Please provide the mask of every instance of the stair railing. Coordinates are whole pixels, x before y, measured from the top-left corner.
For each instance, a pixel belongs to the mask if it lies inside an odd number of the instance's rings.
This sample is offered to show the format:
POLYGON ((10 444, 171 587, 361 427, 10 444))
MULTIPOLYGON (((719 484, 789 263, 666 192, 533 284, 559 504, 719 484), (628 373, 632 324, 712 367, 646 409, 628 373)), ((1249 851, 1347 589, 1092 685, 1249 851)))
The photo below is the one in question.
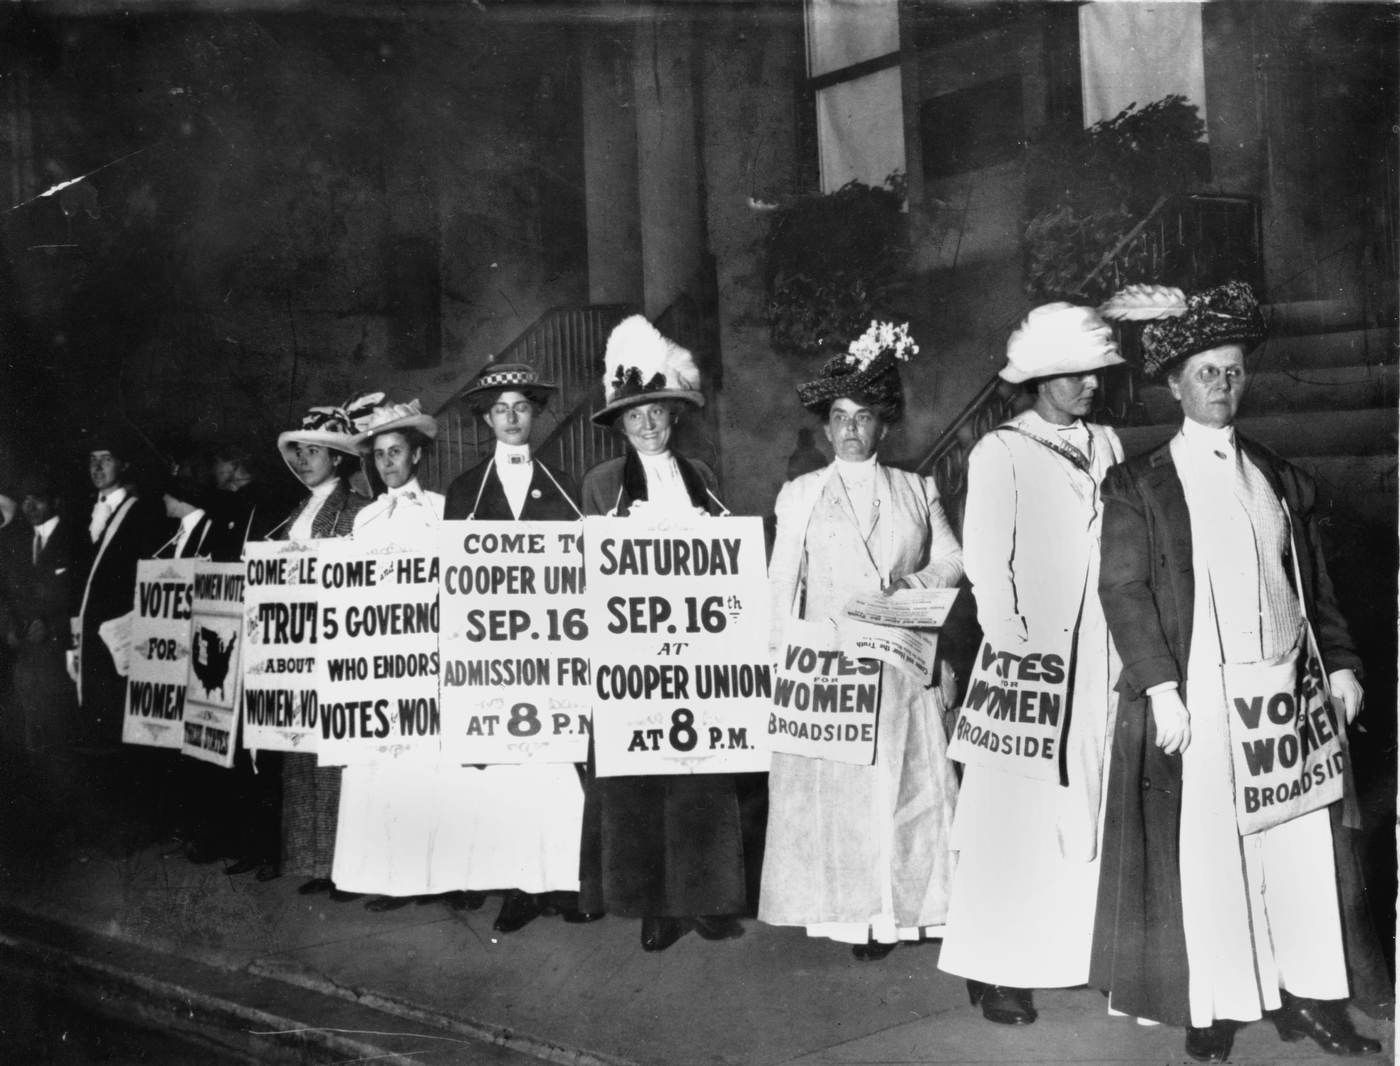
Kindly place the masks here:
MULTIPOLYGON (((1208 286, 1237 276, 1259 283, 1260 245, 1258 205, 1249 198, 1229 196, 1160 197, 1148 213, 1108 251, 1075 291, 1091 303, 1127 284, 1168 279, 1189 288, 1208 286)), ((917 473, 934 477, 953 528, 960 529, 966 487, 968 455, 981 436, 1016 412, 1017 389, 993 375, 949 424, 916 465, 917 473)), ((1136 403, 1131 373, 1107 400, 1112 422, 1129 419, 1136 403)), ((999 338, 1015 326, 1018 316, 1003 321, 992 333, 999 338)))
MULTIPOLYGON (((547 423, 552 414, 559 420, 536 451, 544 460, 571 473, 578 473, 611 454, 612 435, 592 425, 588 417, 601 401, 599 368, 609 332, 631 309, 623 304, 559 307, 546 312, 514 341, 491 360, 495 363, 516 362, 534 366, 542 379, 559 386, 543 416, 547 423)), ((443 490, 454 478, 480 461, 489 453, 495 439, 483 420, 461 404, 462 389, 436 412, 439 430, 435 445, 419 472, 423 483, 443 490)))

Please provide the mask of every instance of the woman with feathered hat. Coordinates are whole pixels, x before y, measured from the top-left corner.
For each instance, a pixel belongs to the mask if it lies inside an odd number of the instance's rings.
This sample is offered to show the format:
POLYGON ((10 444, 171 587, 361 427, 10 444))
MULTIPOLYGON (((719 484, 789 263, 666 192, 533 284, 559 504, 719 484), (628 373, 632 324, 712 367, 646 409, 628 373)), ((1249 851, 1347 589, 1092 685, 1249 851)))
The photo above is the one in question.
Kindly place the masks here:
POLYGON ((1092 308, 1055 303, 1034 308, 1009 339, 1001 379, 1027 388, 1033 405, 984 436, 970 452, 964 525, 964 558, 987 646, 1019 654, 1069 647, 1071 666, 1059 779, 1042 781, 977 764, 964 770, 952 837, 958 859, 939 968, 967 978, 971 995, 989 1021, 1025 1025, 1036 1020, 1032 989, 1081 986, 1087 979, 1096 893, 1105 754, 1111 716, 1111 690, 1119 667, 1096 594, 1102 509, 1097 488, 1109 468, 1123 456, 1114 430, 1085 422, 1104 369, 1123 362, 1111 329, 1092 308), (1035 886, 1035 907, 1024 906, 1027 885, 1035 886))
MULTIPOLYGON (((856 765, 774 753, 769 778, 769 811, 759 919, 771 924, 804 926, 809 934, 851 944, 858 960, 882 959, 899 941, 934 934, 945 920, 952 869, 948 838, 957 785, 948 759, 941 715, 951 696, 951 673, 933 679, 884 665, 874 765, 856 765)), ((852 595, 897 589, 956 586, 963 573, 961 550, 942 510, 934 481, 880 464, 877 453, 889 427, 903 417, 903 397, 898 361, 918 351, 905 327, 873 322, 868 333, 825 364, 819 379, 797 387, 800 403, 819 418, 836 457, 830 465, 784 484, 776 502, 777 530, 770 570, 774 630, 769 651, 779 654, 785 619, 838 617, 852 595)))
MULTIPOLYGON (((499 764, 467 770, 469 795, 451 827, 464 888, 472 892, 506 889, 493 929, 504 934, 517 931, 554 905, 568 922, 586 922, 602 916, 578 910, 579 848, 583 810, 583 790, 575 766, 565 763, 499 764)), ((581 518, 577 489, 569 476, 531 455, 531 429, 557 386, 541 379, 529 364, 497 363, 486 366, 461 396, 465 404, 490 427, 496 440, 492 456, 454 480, 448 490, 446 516, 449 520, 500 521, 562 521, 581 518)))
MULTIPOLYGON (((443 893, 457 886, 441 883, 434 873, 445 865, 435 846, 439 822, 445 817, 453 779, 466 773, 461 767, 353 763, 343 769, 332 880, 345 891, 380 894, 365 905, 376 912, 398 909, 418 897, 443 893)), ((436 419, 422 412, 418 401, 387 403, 381 400, 357 418, 355 442, 371 485, 383 488, 355 517, 353 536, 358 545, 435 552, 436 532, 445 509, 442 494, 424 489, 416 476, 419 464, 438 431, 436 419)))
MULTIPOLYGON (((376 394, 343 406, 316 406, 309 408, 297 428, 280 434, 277 445, 287 466, 309 492, 273 533, 273 539, 307 539, 350 536, 356 516, 369 501, 351 491, 348 481, 352 459, 359 455, 353 418, 362 415, 383 396, 376 394)), ((341 775, 339 767, 319 767, 314 754, 287 752, 282 756, 282 871, 309 877, 297 890, 302 894, 330 891, 336 900, 354 899, 352 894, 336 891, 332 878, 341 775)))
MULTIPOLYGON (((742 936, 743 928, 735 916, 746 908, 744 865, 738 803, 733 775, 721 774, 597 778, 590 764, 585 804, 580 907, 586 912, 642 918, 641 940, 644 951, 663 951, 692 927, 703 938, 717 940, 742 936)), ((605 355, 605 406, 592 417, 597 424, 614 427, 627 441, 625 456, 599 464, 585 475, 582 490, 585 514, 635 516, 648 512, 721 514, 715 475, 704 463, 675 454, 670 443, 681 413, 704 405, 698 372, 690 352, 666 338, 640 315, 623 320, 610 334, 605 355)))

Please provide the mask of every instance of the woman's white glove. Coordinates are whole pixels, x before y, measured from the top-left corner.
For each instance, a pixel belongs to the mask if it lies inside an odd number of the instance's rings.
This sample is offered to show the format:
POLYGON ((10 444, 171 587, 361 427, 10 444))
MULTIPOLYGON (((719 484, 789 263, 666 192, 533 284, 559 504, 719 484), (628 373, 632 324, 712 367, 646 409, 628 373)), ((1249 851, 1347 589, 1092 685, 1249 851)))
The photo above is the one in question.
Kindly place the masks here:
POLYGON ((1177 689, 1168 689, 1149 696, 1149 702, 1154 721, 1157 745, 1167 754, 1180 754, 1189 746, 1191 738, 1189 713, 1177 689))
POLYGON ((1329 680, 1333 698, 1341 703, 1344 712, 1346 725, 1350 725, 1361 711, 1364 701, 1364 690, 1352 669, 1340 669, 1329 673, 1329 680))

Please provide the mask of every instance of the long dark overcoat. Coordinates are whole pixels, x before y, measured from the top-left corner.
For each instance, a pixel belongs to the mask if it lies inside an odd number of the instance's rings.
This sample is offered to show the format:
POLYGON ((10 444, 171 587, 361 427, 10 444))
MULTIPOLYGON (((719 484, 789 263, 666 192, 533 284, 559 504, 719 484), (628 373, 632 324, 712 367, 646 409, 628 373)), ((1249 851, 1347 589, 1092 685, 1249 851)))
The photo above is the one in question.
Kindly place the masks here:
MULTIPOLYGON (((1117 723, 1113 740, 1090 984, 1111 992, 1114 1009, 1180 1026, 1189 1024, 1187 959, 1182 919, 1178 844, 1180 824, 1181 756, 1165 754, 1157 745, 1145 690, 1172 680, 1185 692, 1195 587, 1190 520, 1184 493, 1167 445, 1110 469, 1103 486, 1104 515, 1100 593, 1109 627, 1122 659, 1117 723)), ((1314 513, 1315 489, 1309 476, 1259 445, 1237 435, 1237 444, 1289 506, 1307 608, 1327 671, 1362 668, 1323 563, 1314 513)), ((1353 830, 1342 828, 1339 803, 1332 808, 1333 836, 1344 932, 1353 996, 1379 1004, 1390 1000, 1386 970, 1367 908, 1353 830)))

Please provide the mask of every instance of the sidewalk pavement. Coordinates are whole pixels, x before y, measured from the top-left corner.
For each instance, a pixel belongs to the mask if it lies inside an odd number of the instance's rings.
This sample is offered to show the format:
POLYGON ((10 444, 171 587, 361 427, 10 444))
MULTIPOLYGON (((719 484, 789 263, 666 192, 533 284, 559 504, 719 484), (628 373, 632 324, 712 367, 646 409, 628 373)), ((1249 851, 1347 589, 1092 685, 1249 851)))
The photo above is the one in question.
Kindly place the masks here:
MULTIPOLYGON (((968 1002, 963 981, 937 971, 938 942, 899 948, 882 961, 858 962, 846 946, 747 920, 744 938, 716 944, 689 934, 664 953, 646 954, 639 947, 639 921, 611 918, 583 926, 544 916, 508 937, 492 932, 498 896, 477 912, 455 911, 440 901, 375 915, 356 902, 297 895, 298 877, 259 883, 250 875, 225 876, 220 864, 197 866, 153 846, 119 857, 73 847, 46 847, 9 840, 0 870, 0 949, 23 953, 37 965, 90 964, 131 971, 131 981, 192 986, 188 999, 251 1031, 279 1026, 364 1030, 337 1034, 333 1054, 298 1061, 375 1061, 427 1064, 546 1061, 577 1066, 717 1066, 848 1066, 898 1063, 1187 1064, 1181 1030, 1108 1017, 1102 994, 1086 989, 1037 992, 1040 1021, 1021 1029, 988 1024, 968 1002), (336 1004, 372 1012, 373 1023, 342 1015, 336 1004)), ((1230 1061, 1240 1065, 1333 1062, 1310 1042, 1284 1044, 1266 1020, 1240 1031, 1230 1061)), ((1359 1031, 1385 1040, 1384 1061, 1394 1061, 1393 1027, 1353 1012, 1359 1031)), ((1034 887, 1027 887, 1026 906, 1035 906, 1034 887)))

